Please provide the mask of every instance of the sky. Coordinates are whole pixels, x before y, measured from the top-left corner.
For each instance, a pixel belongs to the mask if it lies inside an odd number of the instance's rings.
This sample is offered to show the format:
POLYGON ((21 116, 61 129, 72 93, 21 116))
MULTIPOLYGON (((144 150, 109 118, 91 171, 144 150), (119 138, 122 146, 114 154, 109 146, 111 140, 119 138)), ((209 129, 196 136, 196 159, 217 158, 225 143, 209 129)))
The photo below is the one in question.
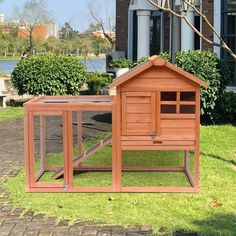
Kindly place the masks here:
MULTIPOLYGON (((91 22, 93 21, 91 17, 88 13, 87 4, 88 0, 47 0, 48 5, 48 9, 52 12, 52 16, 56 24, 62 26, 65 22, 69 22, 72 27, 80 32, 86 29, 91 22)), ((112 21, 114 21, 115 11, 115 0, 92 0, 99 10, 99 14, 104 18, 104 21, 108 21, 106 15, 112 16, 112 21), (106 4, 103 2, 110 2, 113 6, 106 4), (106 7, 101 7, 103 3, 106 7)), ((21 6, 26 0, 4 0, 0 5, 0 13, 4 14, 6 20, 13 18, 14 12, 14 5, 21 6)))

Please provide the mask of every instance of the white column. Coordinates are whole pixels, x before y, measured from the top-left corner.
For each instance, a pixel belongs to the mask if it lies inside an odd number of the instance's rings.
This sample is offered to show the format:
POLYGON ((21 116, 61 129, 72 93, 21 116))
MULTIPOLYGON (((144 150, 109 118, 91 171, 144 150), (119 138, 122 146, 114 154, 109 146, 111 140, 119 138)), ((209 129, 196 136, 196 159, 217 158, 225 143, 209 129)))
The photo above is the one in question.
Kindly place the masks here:
POLYGON ((147 10, 139 10, 137 11, 138 21, 138 46, 137 53, 138 51, 137 59, 139 59, 143 57, 151 55, 150 54, 150 18, 151 12, 147 10))
MULTIPOLYGON (((221 34, 221 1, 217 0, 214 0, 214 27, 219 34, 221 34)), ((220 47, 214 47, 214 53, 215 51, 220 58, 220 54, 221 50, 220 47)), ((220 45, 220 40, 216 35, 215 33, 214 36, 214 42, 219 43, 220 45)))
MULTIPOLYGON (((181 51, 195 50, 194 49, 194 32, 191 28, 185 21, 186 20, 181 19, 181 51)), ((191 9, 188 13, 187 18, 192 25, 194 25, 195 19, 194 21, 195 16, 194 11, 191 11, 191 9)), ((182 14, 185 14, 185 12, 182 12, 182 14)))
POLYGON ((129 10, 128 11, 128 59, 132 60, 133 58, 133 11, 129 10))

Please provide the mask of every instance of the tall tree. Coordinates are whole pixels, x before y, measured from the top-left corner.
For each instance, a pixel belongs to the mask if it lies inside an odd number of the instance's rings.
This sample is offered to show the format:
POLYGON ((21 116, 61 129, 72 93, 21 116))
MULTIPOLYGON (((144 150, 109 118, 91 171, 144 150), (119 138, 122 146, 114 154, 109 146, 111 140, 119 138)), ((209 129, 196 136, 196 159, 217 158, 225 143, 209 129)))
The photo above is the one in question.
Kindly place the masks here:
POLYGON ((47 1, 45 0, 28 0, 21 6, 15 6, 15 13, 16 17, 29 33, 29 48, 27 49, 26 56, 32 55, 34 50, 33 35, 33 30, 35 25, 42 24, 47 24, 52 22, 51 14, 49 10, 47 8, 47 1))
POLYGON ((196 0, 179 0, 184 4, 185 8, 184 14, 181 14, 176 11, 174 11, 171 5, 171 0, 166 0, 162 2, 165 2, 164 6, 159 5, 159 1, 157 0, 147 0, 154 6, 161 11, 167 12, 175 16, 176 17, 183 19, 195 33, 205 41, 210 44, 214 46, 223 48, 224 49, 236 60, 236 54, 227 44, 223 39, 220 34, 214 27, 209 20, 206 15, 205 15, 197 8, 195 4, 196 0), (212 39, 207 38, 206 36, 191 23, 188 18, 188 14, 190 10, 193 10, 195 13, 197 15, 206 23, 211 31, 215 34, 217 38, 217 42, 212 39))
POLYGON ((95 1, 89 0, 87 6, 88 12, 93 21, 95 21, 95 25, 98 27, 100 27, 103 33, 105 38, 107 39, 110 44, 112 49, 114 49, 115 43, 115 39, 112 34, 109 33, 115 29, 115 25, 114 12, 115 12, 114 7, 115 7, 113 1, 107 0, 103 0, 100 4, 95 1), (104 9, 102 10, 97 10, 99 9, 104 9))
POLYGON ((74 30, 70 24, 69 22, 66 22, 63 27, 60 28, 59 33, 60 39, 64 40, 68 40, 73 39, 78 35, 78 31, 74 30))

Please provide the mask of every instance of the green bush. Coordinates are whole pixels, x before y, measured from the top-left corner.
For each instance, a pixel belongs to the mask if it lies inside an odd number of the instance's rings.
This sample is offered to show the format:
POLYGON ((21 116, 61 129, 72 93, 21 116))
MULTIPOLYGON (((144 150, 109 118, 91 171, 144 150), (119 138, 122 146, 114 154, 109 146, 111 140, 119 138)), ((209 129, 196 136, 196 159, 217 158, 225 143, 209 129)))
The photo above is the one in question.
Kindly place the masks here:
POLYGON ((18 91, 19 95, 27 94, 36 95, 75 95, 79 93, 79 90, 84 83, 86 78, 86 71, 84 66, 78 59, 71 57, 65 56, 61 56, 45 55, 43 56, 36 56, 24 59, 19 62, 14 70, 12 74, 12 81, 14 86, 18 91))
POLYGON ((88 73, 88 77, 86 82, 88 86, 88 94, 91 95, 96 95, 100 94, 101 88, 101 87, 109 85, 112 81, 112 79, 110 75, 109 74, 101 73, 88 73))
POLYGON ((110 63, 111 66, 115 68, 130 68, 134 67, 135 63, 132 61, 128 59, 124 58, 120 58, 116 60, 115 60, 110 63))
POLYGON ((219 97, 219 98, 216 103, 216 108, 214 112, 214 119, 216 123, 227 123, 236 124, 236 94, 232 92, 223 92, 219 97))

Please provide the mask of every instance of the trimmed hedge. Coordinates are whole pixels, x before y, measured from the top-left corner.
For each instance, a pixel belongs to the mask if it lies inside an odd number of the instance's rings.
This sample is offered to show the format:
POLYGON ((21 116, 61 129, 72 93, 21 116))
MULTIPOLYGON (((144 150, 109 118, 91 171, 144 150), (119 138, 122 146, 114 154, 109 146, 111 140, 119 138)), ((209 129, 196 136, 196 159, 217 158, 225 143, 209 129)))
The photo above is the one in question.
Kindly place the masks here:
POLYGON ((86 71, 84 66, 78 59, 67 56, 63 56, 46 55, 42 56, 36 56, 23 59, 18 63, 12 74, 12 81, 14 86, 18 91, 19 95, 27 94, 34 95, 74 95, 79 94, 79 90, 86 80, 86 71))
POLYGON ((216 103, 216 107, 214 111, 214 121, 217 123, 230 123, 235 125, 236 123, 236 94, 232 92, 226 92, 222 93, 216 103))

